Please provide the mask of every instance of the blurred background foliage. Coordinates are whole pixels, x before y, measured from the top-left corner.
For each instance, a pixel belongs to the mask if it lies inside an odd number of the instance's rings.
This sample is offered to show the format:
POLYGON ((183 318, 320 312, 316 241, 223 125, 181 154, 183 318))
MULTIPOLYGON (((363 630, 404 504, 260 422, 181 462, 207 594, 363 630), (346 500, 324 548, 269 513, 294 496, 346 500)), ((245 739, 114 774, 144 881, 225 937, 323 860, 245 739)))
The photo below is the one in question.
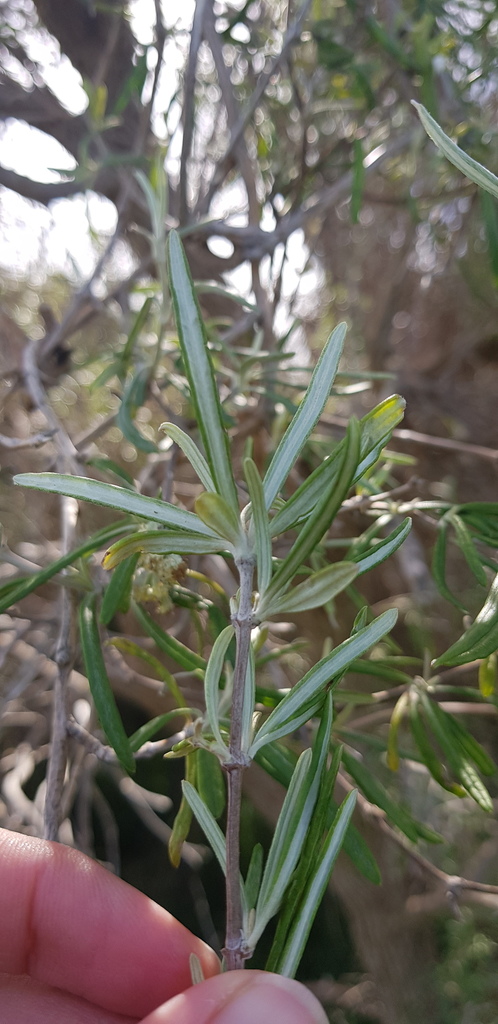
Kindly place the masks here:
MULTIPOLYGON (((336 726, 391 801, 445 837, 440 845, 403 841, 396 823, 363 799, 355 821, 377 860, 384 881, 377 888, 342 857, 300 970, 337 1024, 419 1024, 494 1024, 498 1015, 497 825, 471 801, 444 791, 428 776, 405 719, 398 740, 406 755, 395 773, 386 764, 389 719, 406 682, 385 659, 406 654, 414 663, 397 667, 411 679, 462 633, 462 607, 475 615, 486 591, 461 532, 437 528, 441 513, 420 502, 493 502, 496 496, 498 351, 498 206, 445 162, 424 134, 409 100, 420 100, 467 152, 495 171, 498 164, 497 20, 495 0, 281 0, 97 3, 86 0, 2 0, 0 35, 0 221, 1 307, 0 312, 2 585, 46 565, 64 550, 58 500, 10 487, 13 472, 64 468, 69 452, 90 475, 191 504, 199 489, 184 457, 157 429, 164 418, 193 427, 176 338, 154 297, 164 276, 164 252, 150 247, 150 212, 143 179, 162 201, 162 230, 181 228, 215 355, 236 469, 249 437, 262 464, 281 435, 326 337, 341 318, 351 327, 344 362, 325 415, 295 470, 296 487, 343 435, 347 415, 365 413, 394 390, 407 398, 406 419, 317 557, 327 560, 384 515, 413 514, 414 526, 407 543, 342 603, 271 629, 266 642, 268 686, 286 687, 349 630, 359 600, 379 611, 390 602, 401 610, 395 644, 374 651, 372 674, 349 674, 336 726), (430 572, 436 540, 445 535, 445 561, 430 572)), ((102 859, 218 946, 223 914, 221 878, 194 828, 177 874, 168 865, 165 848, 180 796, 181 762, 140 761, 135 783, 74 744, 61 838, 102 859)), ((1 615, 2 706, 0 823, 40 835, 61 590, 56 578, 1 615)), ((160 622, 179 639, 207 641, 206 603, 226 612, 219 589, 230 592, 230 573, 213 558, 190 566, 160 622), (182 586, 202 603, 196 620, 181 603, 182 586)), ((446 670, 444 708, 458 714, 497 762, 495 665, 490 663, 485 701, 478 699, 476 663, 446 670)), ((108 668, 128 733, 167 708, 162 686, 141 662, 110 647, 108 668)), ((256 768, 247 783, 244 828, 246 862, 256 840, 268 843, 282 791, 256 768)), ((485 533, 471 541, 487 585, 495 568, 491 505, 485 533)), ((109 512, 82 504, 75 534, 79 541, 114 519, 109 512)), ((71 680, 73 705, 87 724, 91 713, 82 665, 77 660, 71 680)), ((123 613, 111 628, 148 646, 134 619, 123 613)), ((183 682, 194 705, 199 685, 192 674, 183 682)), ((488 784, 496 805, 496 776, 488 784)))

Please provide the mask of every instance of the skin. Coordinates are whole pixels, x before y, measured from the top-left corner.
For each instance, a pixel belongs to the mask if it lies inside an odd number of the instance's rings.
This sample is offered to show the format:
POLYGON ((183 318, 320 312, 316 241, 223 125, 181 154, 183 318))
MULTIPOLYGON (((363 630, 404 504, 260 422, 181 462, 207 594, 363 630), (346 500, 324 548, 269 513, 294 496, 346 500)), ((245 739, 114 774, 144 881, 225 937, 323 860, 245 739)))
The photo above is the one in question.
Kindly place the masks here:
POLYGON ((323 1011, 309 991, 294 981, 257 971, 238 971, 220 975, 220 963, 212 950, 155 903, 80 853, 67 847, 0 829, 0 1000, 2 1024, 105 1024, 219 1024, 285 1024, 327 1024, 323 1011), (200 959, 206 981, 192 988, 189 963, 190 952, 200 959))

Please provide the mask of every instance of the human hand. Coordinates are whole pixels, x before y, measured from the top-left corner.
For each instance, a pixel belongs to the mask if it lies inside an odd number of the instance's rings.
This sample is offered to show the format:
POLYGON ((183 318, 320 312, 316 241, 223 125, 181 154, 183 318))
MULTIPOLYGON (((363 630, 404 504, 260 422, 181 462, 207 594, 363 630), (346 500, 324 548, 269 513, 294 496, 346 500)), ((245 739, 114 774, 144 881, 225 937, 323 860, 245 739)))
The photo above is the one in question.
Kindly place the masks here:
POLYGON ((0 829, 0 990, 1 1024, 203 1024, 326 1024, 325 1014, 313 996, 299 983, 260 971, 241 971, 219 974, 220 964, 213 951, 155 903, 76 850, 0 829), (189 964, 189 953, 197 954, 207 980, 192 987, 189 964))

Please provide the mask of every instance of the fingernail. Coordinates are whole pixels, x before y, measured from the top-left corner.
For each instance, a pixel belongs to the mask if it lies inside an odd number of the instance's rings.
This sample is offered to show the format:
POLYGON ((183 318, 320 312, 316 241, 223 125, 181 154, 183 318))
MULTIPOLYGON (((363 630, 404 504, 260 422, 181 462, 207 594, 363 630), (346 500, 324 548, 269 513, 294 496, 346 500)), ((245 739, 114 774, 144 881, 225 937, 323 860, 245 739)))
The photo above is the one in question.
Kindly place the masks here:
POLYGON ((272 974, 265 975, 258 972, 247 972, 247 982, 221 1010, 212 1019, 213 1024, 281 1024, 327 1024, 327 1018, 322 1008, 316 999, 306 988, 296 981, 272 974))

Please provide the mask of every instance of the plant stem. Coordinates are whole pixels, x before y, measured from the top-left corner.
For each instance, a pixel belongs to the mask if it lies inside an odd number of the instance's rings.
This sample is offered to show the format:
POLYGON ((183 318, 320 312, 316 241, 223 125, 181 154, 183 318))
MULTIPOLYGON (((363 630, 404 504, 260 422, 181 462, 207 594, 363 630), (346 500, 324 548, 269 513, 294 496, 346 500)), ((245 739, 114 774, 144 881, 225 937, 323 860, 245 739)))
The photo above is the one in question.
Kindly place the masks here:
POLYGON ((236 637, 236 658, 234 671, 230 735, 230 761, 224 765, 227 772, 228 796, 226 844, 227 869, 226 874, 226 936, 224 954, 227 970, 243 969, 245 957, 243 949, 242 912, 240 889, 240 818, 243 770, 248 766, 248 760, 242 750, 242 717, 246 676, 250 649, 251 631, 253 626, 252 587, 255 562, 253 557, 242 557, 236 561, 240 579, 239 602, 238 610, 232 618, 236 637))

